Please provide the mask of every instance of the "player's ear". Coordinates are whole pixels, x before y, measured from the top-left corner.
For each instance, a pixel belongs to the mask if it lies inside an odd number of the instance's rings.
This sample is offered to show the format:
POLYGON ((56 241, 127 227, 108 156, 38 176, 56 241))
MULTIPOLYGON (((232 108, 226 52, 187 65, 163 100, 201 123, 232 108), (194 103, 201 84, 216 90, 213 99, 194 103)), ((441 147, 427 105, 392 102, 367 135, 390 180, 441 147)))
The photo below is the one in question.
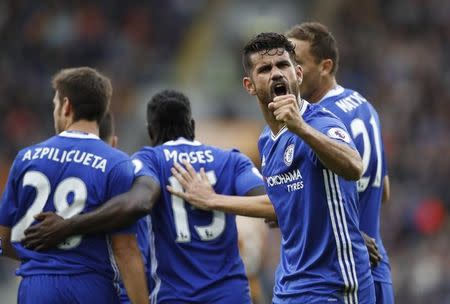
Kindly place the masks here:
POLYGON ((111 146, 115 148, 117 148, 118 144, 118 137, 116 136, 112 136, 111 142, 111 146))
POLYGON ((64 97, 62 101, 62 112, 64 116, 69 116, 72 111, 73 110, 72 105, 67 97, 64 97))
POLYGON ((334 62, 330 59, 323 59, 321 63, 321 74, 324 76, 330 74, 331 74, 332 68, 333 70, 334 62))
POLYGON ((192 133, 193 131, 192 136, 193 138, 191 139, 195 139, 195 120, 193 119, 191 119, 191 123, 192 133))
POLYGON ((250 95, 256 95, 256 89, 250 77, 247 76, 243 78, 243 86, 247 91, 250 95))
POLYGON ((153 145, 154 138, 154 134, 152 129, 150 125, 147 122, 147 131, 150 141, 152 144, 153 145))
POLYGON ((299 86, 302 82, 303 78, 303 70, 301 66, 301 65, 296 64, 298 65, 295 65, 295 69, 298 80, 298 81, 299 86))

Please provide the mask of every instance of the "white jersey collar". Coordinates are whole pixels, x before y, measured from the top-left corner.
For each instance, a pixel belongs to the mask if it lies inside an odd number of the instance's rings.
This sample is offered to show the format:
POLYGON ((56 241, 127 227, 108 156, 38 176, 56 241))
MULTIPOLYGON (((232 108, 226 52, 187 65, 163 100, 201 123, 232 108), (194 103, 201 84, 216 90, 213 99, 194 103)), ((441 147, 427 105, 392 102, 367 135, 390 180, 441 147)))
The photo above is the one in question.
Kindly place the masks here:
POLYGON ((90 133, 79 131, 73 130, 75 131, 64 131, 59 134, 59 136, 71 138, 88 139, 95 139, 100 140, 99 136, 96 135, 92 133, 90 133))
POLYGON ((341 86, 340 85, 336 85, 335 87, 330 90, 320 99, 319 103, 326 99, 330 97, 336 96, 343 93, 345 89, 341 86))
POLYGON ((176 140, 168 141, 163 144, 164 145, 173 146, 180 145, 184 145, 199 146, 203 144, 198 141, 194 140, 195 141, 191 141, 183 137, 180 137, 176 140))

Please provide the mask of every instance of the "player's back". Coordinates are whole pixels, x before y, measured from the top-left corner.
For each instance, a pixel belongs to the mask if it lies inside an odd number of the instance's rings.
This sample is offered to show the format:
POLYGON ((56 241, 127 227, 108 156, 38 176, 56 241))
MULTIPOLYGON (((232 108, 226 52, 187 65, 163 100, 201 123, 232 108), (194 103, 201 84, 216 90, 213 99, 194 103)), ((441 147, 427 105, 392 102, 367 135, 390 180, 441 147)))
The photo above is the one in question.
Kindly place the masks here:
POLYGON ((152 259, 153 278, 155 282, 152 298, 154 302, 184 301, 190 303, 222 303, 234 293, 238 303, 248 303, 248 284, 242 261, 239 255, 235 216, 218 211, 205 211, 197 209, 165 190, 166 185, 170 185, 177 190, 182 190, 180 185, 170 172, 174 162, 189 161, 197 171, 203 166, 210 181, 217 193, 233 195, 244 195, 253 188, 263 185, 261 179, 252 163, 240 153, 234 150, 228 151, 205 145, 195 141, 189 141, 181 138, 154 148, 144 148, 132 157, 141 161, 145 170, 151 171, 146 175, 151 176, 161 184, 162 193, 152 212, 151 249, 155 250, 152 259))
POLYGON ((359 208, 360 230, 372 237, 376 239, 381 255, 382 253, 383 259, 380 266, 375 268, 373 272, 376 279, 390 282, 390 275, 382 275, 389 273, 388 257, 382 242, 380 232, 380 213, 383 190, 383 179, 386 174, 386 163, 379 119, 378 114, 370 102, 357 92, 339 86, 328 93, 322 100, 320 104, 329 110, 341 119, 350 132, 356 147, 362 158, 363 162, 363 174, 357 185, 359 196, 359 208))
MULTIPOLYGON (((15 191, 17 205, 9 209, 12 229, 11 239, 22 263, 17 273, 22 276, 41 275, 64 275, 97 273, 112 280, 118 273, 114 264, 108 235, 75 236, 67 239, 55 249, 42 252, 28 250, 21 245, 20 241, 23 237, 25 229, 35 222, 33 216, 41 212, 55 212, 65 218, 93 210, 108 199, 129 189, 133 181, 133 166, 127 155, 110 147, 93 134, 66 131, 43 142, 22 150, 18 155, 14 163, 11 174, 12 181, 8 182, 8 191, 15 191)), ((11 202, 4 202, 12 206, 11 202)))

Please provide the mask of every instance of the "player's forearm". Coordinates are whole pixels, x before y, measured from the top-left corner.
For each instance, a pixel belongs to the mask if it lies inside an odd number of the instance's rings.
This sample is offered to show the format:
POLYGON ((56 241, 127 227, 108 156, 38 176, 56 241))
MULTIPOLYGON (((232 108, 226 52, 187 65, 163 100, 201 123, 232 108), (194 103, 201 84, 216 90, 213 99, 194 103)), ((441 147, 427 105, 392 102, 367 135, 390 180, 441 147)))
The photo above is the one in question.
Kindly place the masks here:
POLYGON ((159 186, 145 178, 139 178, 134 184, 132 188, 129 192, 116 196, 100 207, 90 212, 73 217, 67 220, 67 229, 69 235, 80 234, 86 234, 103 233, 129 226, 150 212, 160 192, 159 186))
POLYGON ((305 141, 314 151, 324 166, 340 176, 348 180, 357 180, 361 177, 362 171, 362 161, 360 156, 357 151, 342 143, 340 143, 328 137, 310 126, 305 124, 305 126, 300 130, 296 130, 295 133, 305 141))
POLYGON ((14 249, 11 245, 7 246, 8 247, 3 248, 3 256, 5 256, 20 262, 21 260, 14 249))
POLYGON ((142 260, 141 253, 138 247, 136 237, 116 236, 113 239, 113 251, 121 276, 121 278, 124 284, 131 303, 149 303, 149 292, 148 290, 144 264, 142 260))
POLYGON ((210 205, 211 209, 217 210, 238 215, 253 217, 264 218, 271 220, 276 220, 276 215, 272 203, 267 195, 254 196, 246 197, 235 196, 221 195, 217 194, 210 200, 210 205))
POLYGON ((0 224, 0 256, 3 256, 8 257, 15 260, 20 261, 20 259, 17 254, 12 245, 10 239, 10 233, 11 229, 10 227, 2 226, 0 224))

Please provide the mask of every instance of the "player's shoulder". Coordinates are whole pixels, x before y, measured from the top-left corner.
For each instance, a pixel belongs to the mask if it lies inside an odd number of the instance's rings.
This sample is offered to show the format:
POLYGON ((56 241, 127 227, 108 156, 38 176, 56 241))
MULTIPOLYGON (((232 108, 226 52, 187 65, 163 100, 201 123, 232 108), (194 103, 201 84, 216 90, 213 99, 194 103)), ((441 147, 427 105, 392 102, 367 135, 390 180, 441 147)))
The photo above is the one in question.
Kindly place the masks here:
POLYGON ((223 148, 211 145, 206 144, 202 144, 201 147, 202 150, 208 150, 212 152, 212 153, 215 157, 215 159, 223 160, 224 161, 230 159, 236 160, 246 156, 238 149, 233 147, 234 148, 223 148))
POLYGON ((261 133, 259 137, 258 143, 259 145, 264 143, 267 142, 268 138, 269 140, 271 136, 271 131, 268 125, 266 125, 261 132, 261 133))
POLYGON ((322 120, 326 118, 334 120, 335 119, 339 119, 335 114, 321 104, 312 104, 308 102, 304 99, 302 105, 301 110, 301 114, 302 114, 305 121, 309 123, 313 123, 322 120))
POLYGON ((337 86, 335 89, 331 90, 325 95, 320 103, 322 105, 326 108, 331 110, 334 113, 341 117, 340 114, 350 116, 359 116, 354 113, 363 112, 376 112, 376 111, 370 101, 367 99, 360 93, 358 91, 340 86, 337 86))
POLYGON ((24 157, 25 155, 32 154, 37 149, 41 149, 44 147, 48 146, 53 142, 57 139, 57 136, 53 136, 43 141, 30 145, 19 150, 16 156, 16 159, 20 159, 24 157))
POLYGON ((159 148, 157 147, 144 146, 141 148, 133 154, 133 156, 144 155, 154 154, 157 150, 159 148))

